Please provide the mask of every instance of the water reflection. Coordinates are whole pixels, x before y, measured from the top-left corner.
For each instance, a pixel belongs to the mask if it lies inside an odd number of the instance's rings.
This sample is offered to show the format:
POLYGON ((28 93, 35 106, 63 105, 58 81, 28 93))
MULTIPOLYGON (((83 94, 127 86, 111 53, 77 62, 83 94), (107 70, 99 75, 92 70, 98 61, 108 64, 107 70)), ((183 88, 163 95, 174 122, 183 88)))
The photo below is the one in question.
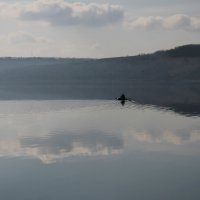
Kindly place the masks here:
POLYGON ((10 101, 0 102, 0 176, 1 180, 0 199, 24 199, 28 200, 43 199, 72 199, 76 200, 85 199, 108 199, 112 200, 131 199, 161 199, 166 200, 199 199, 199 188, 200 178, 199 174, 200 162, 200 118, 183 115, 155 106, 147 106, 147 104, 137 104, 127 101, 123 107, 118 101, 95 100, 91 101, 71 101, 10 101))
POLYGON ((117 155, 121 156, 127 154, 127 152, 134 152, 139 151, 148 152, 152 150, 158 152, 162 150, 177 153, 200 153, 200 122, 200 118, 192 118, 174 114, 165 110, 156 109, 156 107, 147 107, 128 102, 121 108, 120 102, 112 101, 47 101, 43 102, 31 101, 20 102, 0 103, 1 116, 0 127, 0 155, 8 157, 13 156, 36 158, 47 164, 57 162, 69 157, 108 156, 117 155))
POLYGON ((71 156, 90 156, 105 155, 118 154, 123 148, 123 141, 121 137, 111 136, 104 133, 97 133, 93 132, 89 133, 83 133, 79 134, 75 133, 59 132, 61 133, 53 133, 44 138, 34 137, 20 138, 20 146, 24 149, 28 149, 35 152, 37 157, 44 162, 47 163, 55 162, 57 158, 58 159, 62 159, 71 156))
POLYGON ((132 135, 133 139, 139 142, 154 143, 154 144, 163 143, 168 143, 176 145, 180 145, 196 143, 200 143, 200 130, 196 131, 189 132, 184 134, 184 132, 172 132, 171 130, 167 130, 158 134, 150 132, 136 132, 132 133, 132 135))
POLYGON ((171 111, 177 114, 190 117, 200 117, 200 104, 192 104, 184 103, 186 104, 181 103, 173 104, 164 104, 160 103, 158 104, 151 102, 153 103, 146 103, 134 101, 134 104, 138 106, 138 107, 145 108, 149 107, 152 108, 157 109, 155 110, 171 111))
MULTIPOLYGON (((200 116, 200 85, 199 81, 157 81, 159 82, 149 80, 143 81, 134 80, 118 81, 101 81, 93 80, 83 81, 79 80, 59 82, 60 83, 55 84, 55 81, 47 81, 43 80, 42 82, 33 82, 26 84, 20 81, 14 82, 11 84, 7 84, 3 83, 0 87, 0 99, 11 100, 28 100, 26 99, 32 100, 36 99, 41 101, 42 100, 54 100, 58 99, 67 100, 65 99, 80 100, 97 99, 112 100, 117 97, 123 92, 129 97, 136 102, 141 105, 150 105, 166 109, 171 110, 177 113, 188 116, 200 116)), ((122 101, 122 105, 127 103, 122 101)))
POLYGON ((175 82, 177 81, 165 82, 165 81, 157 83, 156 82, 146 81, 148 82, 141 84, 137 83, 136 82, 134 87, 128 94, 135 102, 135 103, 146 106, 153 106, 157 108, 168 110, 170 110, 179 114, 187 116, 200 116, 200 86, 198 81, 196 82, 186 82, 188 81, 182 82, 175 82))

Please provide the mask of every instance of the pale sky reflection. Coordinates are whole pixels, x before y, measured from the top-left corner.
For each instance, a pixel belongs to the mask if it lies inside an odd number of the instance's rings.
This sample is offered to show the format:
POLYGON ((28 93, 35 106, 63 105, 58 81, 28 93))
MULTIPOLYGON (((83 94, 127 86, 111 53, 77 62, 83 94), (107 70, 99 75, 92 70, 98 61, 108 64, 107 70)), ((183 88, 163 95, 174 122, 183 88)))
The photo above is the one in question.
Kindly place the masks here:
POLYGON ((75 101, 74 103, 71 101, 27 102, 11 102, 7 105, 1 102, 0 109, 5 113, 1 115, 0 128, 0 156, 5 157, 27 157, 31 159, 38 159, 46 164, 53 163, 64 160, 69 157, 79 158, 84 157, 110 156, 115 155, 123 156, 129 151, 137 152, 139 150, 144 152, 148 152, 152 149, 157 152, 164 151, 175 153, 190 153, 199 152, 199 148, 195 148, 200 144, 200 118, 193 118, 176 115, 172 112, 155 110, 156 108, 142 108, 135 106, 122 108, 120 104, 116 104, 111 101, 75 101), (41 112, 41 108, 45 106, 45 110, 41 112), (17 109, 17 113, 12 111, 17 109))

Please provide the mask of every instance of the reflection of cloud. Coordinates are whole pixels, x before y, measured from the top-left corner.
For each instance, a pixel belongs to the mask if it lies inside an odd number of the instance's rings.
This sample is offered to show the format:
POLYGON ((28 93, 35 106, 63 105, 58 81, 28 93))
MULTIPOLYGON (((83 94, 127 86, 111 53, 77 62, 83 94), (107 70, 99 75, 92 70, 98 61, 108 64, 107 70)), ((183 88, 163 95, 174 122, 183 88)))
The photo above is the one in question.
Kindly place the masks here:
POLYGON ((90 133, 78 135, 76 134, 61 133, 59 134, 50 135, 47 137, 40 138, 38 137, 20 138, 19 140, 5 140, 0 142, 0 155, 5 156, 10 156, 8 155, 14 156, 23 155, 28 156, 35 157, 39 159, 45 163, 51 163, 64 158, 72 156, 91 156, 104 155, 119 154, 123 146, 123 142, 122 138, 115 137, 102 133, 90 133))
POLYGON ((20 148, 21 150, 21 146, 19 142, 20 141, 14 140, 0 140, 0 156, 4 156, 11 155, 16 156, 21 152, 20 148))
POLYGON ((199 31, 200 29, 200 20, 199 18, 181 14, 175 14, 177 15, 167 16, 169 17, 155 16, 150 16, 140 17, 132 21, 127 22, 127 24, 126 24, 128 28, 134 28, 153 29, 157 28, 166 29, 179 29, 193 31, 199 31))
POLYGON ((190 144, 200 142, 200 133, 199 131, 195 131, 189 132, 186 134, 182 134, 181 132, 177 132, 169 131, 168 130, 158 134, 150 132, 137 132, 132 134, 133 139, 140 142, 155 143, 168 143, 176 145, 190 144))
POLYGON ((152 145, 157 144, 162 144, 185 145, 194 144, 200 142, 200 131, 194 131, 187 133, 182 134, 182 133, 167 130, 161 133, 151 132, 133 132, 130 134, 128 134, 128 138, 124 138, 117 136, 111 136, 107 134, 103 133, 85 133, 81 134, 71 133, 67 133, 51 134, 45 137, 38 137, 34 136, 15 139, 0 140, 0 156, 23 156, 34 157, 40 160, 44 163, 53 163, 59 160, 70 157, 75 156, 104 156, 121 153, 121 152, 124 147, 124 139, 128 139, 130 142, 130 135, 133 140, 144 144, 149 143, 152 145))

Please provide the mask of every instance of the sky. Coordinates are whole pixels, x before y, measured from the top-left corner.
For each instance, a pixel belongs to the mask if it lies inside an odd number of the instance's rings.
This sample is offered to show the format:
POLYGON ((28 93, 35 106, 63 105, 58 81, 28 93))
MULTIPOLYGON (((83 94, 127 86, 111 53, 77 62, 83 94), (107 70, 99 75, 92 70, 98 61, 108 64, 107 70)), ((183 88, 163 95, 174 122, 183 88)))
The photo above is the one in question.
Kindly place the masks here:
POLYGON ((200 44, 200 0, 101 0, 0 0, 0 57, 10 56, 19 57, 66 57, 97 58, 135 55, 154 52, 158 50, 174 48, 174 47, 187 44, 200 44))

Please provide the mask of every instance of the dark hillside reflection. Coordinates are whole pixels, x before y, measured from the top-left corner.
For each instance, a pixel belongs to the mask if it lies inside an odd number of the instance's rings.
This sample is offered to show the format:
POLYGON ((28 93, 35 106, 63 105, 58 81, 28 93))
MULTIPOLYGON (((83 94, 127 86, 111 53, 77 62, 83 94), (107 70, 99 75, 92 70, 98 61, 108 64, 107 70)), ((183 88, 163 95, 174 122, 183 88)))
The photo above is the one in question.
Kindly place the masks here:
POLYGON ((141 87, 136 91, 135 91, 133 99, 136 101, 134 102, 144 105, 151 105, 156 106, 161 109, 171 110, 177 113, 188 116, 199 116, 200 114, 200 83, 196 82, 197 83, 181 82, 177 83, 175 82, 170 83, 159 83, 157 86, 154 82, 152 85, 141 87))
MULTIPOLYGON (((56 83, 48 81, 32 82, 24 83, 19 80, 16 82, 7 83, 9 84, 3 83, 0 87, 0 99, 3 100, 54 100, 58 99, 62 100, 70 99, 74 100, 95 99, 113 100, 120 95, 124 93, 138 104, 147 105, 152 105, 171 110, 180 114, 191 116, 200 116, 200 84, 198 81, 188 82, 162 81, 158 82, 148 81, 112 81, 108 80, 100 81, 88 80, 80 81, 82 80, 66 81, 57 81, 56 83)), ((125 102, 121 102, 123 106, 125 102)))
MULTIPOLYGON (((152 106, 157 109, 170 110, 183 115, 190 116, 200 116, 200 83, 196 82, 190 83, 192 82, 154 82, 148 81, 150 82, 137 82, 133 83, 133 86, 129 86, 126 90, 125 88, 121 91, 125 91, 132 99, 135 104, 146 106, 152 106)), ((126 104, 126 101, 120 101, 123 106, 126 104)))

